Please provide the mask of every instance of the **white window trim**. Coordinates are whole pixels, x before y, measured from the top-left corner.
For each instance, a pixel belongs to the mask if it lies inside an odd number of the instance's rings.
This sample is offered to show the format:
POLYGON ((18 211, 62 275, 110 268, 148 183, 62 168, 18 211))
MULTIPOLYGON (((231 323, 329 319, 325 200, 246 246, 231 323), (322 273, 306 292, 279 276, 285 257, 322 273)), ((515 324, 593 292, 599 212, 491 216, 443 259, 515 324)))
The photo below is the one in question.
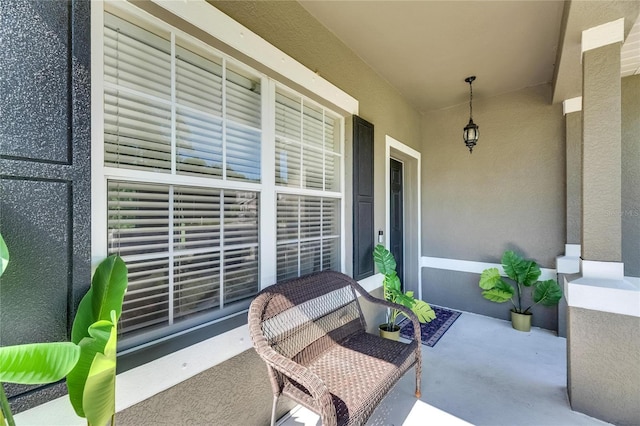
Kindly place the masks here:
MULTIPOLYGON (((250 348, 251 344, 247 326, 242 326, 138 367, 117 375, 116 411, 121 411, 206 370, 250 348)), ((91 145, 92 224, 92 266, 97 266, 107 245, 107 236, 102 226, 107 223, 106 192, 106 182, 104 168, 104 128, 102 108, 103 104, 103 15, 104 5, 102 1, 93 1, 91 11, 91 145)), ((309 70, 260 38, 260 42, 248 43, 249 48, 241 50, 252 58, 265 55, 277 58, 283 55, 288 59, 272 69, 307 88, 317 95, 340 107, 347 113, 358 114, 358 101, 309 70)), ((67 395, 16 415, 19 424, 47 424, 54 418, 60 424, 83 426, 87 422, 75 414, 67 395)), ((207 6, 205 19, 225 20, 226 25, 221 25, 215 37, 229 44, 230 39, 237 36, 239 27, 243 36, 254 39, 259 37, 224 15, 212 19, 211 14, 218 15, 222 14, 202 0, 192 1, 188 4, 202 3, 199 8, 207 6)), ((271 204, 276 209, 275 186, 275 162, 264 150, 262 160, 263 164, 263 183, 262 205, 271 204), (273 176, 273 182, 267 181, 264 176, 273 176)), ((276 231, 274 226, 270 231, 263 229, 260 234, 261 262, 275 264, 275 251, 276 231)), ((343 197, 341 224, 341 255, 342 270, 345 270, 345 210, 343 197)), ((273 267, 273 275, 268 274, 261 270, 261 280, 275 283, 276 273, 273 267)), ((178 3, 155 1, 169 10, 174 6, 185 6, 178 3)), ((342 166, 341 193, 345 190, 344 152, 342 166)), ((185 14, 184 19, 191 21, 200 11, 185 14)), ((263 95, 263 107, 275 100, 263 95)), ((272 131, 266 125, 263 129, 263 138, 272 131)), ((344 119, 339 132, 344 135, 344 119)), ((272 122, 270 117, 262 116, 272 122)))
POLYGON ((347 113, 358 115, 359 102, 354 98, 300 63, 265 40, 203 0, 176 1, 172 0, 151 0, 155 3, 173 14, 182 18, 231 47, 237 50, 312 92, 320 97, 329 101, 347 113))

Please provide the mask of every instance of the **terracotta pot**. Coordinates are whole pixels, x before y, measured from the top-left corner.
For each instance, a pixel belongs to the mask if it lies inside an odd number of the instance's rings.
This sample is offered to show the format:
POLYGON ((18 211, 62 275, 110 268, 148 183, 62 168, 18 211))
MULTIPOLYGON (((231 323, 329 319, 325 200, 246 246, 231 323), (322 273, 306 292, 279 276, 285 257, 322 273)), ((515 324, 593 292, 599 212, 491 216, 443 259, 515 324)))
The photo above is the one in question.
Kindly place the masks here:
POLYGON ((515 312, 511 309, 511 319, 513 328, 519 331, 528 332, 531 330, 531 326, 532 314, 530 313, 524 314, 515 312))
POLYGON ((388 339, 398 341, 399 339, 400 332, 400 328, 399 326, 394 324, 391 331, 388 330, 388 325, 389 324, 385 323, 379 325, 379 330, 380 336, 388 339))

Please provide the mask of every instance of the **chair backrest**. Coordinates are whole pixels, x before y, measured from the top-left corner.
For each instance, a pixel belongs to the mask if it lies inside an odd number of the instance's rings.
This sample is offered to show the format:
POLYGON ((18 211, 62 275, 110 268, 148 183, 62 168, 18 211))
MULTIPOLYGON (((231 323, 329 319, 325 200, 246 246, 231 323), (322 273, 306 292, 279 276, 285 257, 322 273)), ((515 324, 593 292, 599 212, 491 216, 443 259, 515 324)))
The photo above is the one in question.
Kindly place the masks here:
POLYGON ((250 333, 256 349, 260 354, 260 346, 267 345, 285 357, 291 359, 300 364, 305 365, 331 346, 353 334, 363 332, 366 328, 365 320, 357 300, 357 295, 351 278, 341 273, 330 271, 325 271, 289 280, 270 286, 259 293, 251 304, 248 317, 250 333))

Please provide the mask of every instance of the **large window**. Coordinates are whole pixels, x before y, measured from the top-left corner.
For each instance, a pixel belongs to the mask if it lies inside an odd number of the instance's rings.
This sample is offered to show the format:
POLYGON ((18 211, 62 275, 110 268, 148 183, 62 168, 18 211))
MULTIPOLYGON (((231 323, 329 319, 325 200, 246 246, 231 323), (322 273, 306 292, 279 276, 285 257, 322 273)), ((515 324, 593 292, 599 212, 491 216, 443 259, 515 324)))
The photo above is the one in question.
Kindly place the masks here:
POLYGON ((119 253, 129 267, 129 285, 124 304, 120 332, 125 341, 142 342, 165 336, 242 311, 259 289, 272 283, 263 280, 263 275, 285 279, 323 269, 341 270, 342 166, 343 118, 229 57, 153 18, 117 12, 104 14, 104 111, 104 160, 101 174, 105 195, 106 254, 119 253), (263 262, 266 252, 274 262, 263 262))
POLYGON ((326 269, 339 269, 340 259, 340 170, 341 158, 338 120, 319 107, 306 104, 303 98, 278 90, 276 94, 275 136, 276 140, 276 184, 279 188, 277 200, 277 276, 279 280, 298 276, 326 269), (337 193, 336 198, 326 198, 329 193, 337 193))

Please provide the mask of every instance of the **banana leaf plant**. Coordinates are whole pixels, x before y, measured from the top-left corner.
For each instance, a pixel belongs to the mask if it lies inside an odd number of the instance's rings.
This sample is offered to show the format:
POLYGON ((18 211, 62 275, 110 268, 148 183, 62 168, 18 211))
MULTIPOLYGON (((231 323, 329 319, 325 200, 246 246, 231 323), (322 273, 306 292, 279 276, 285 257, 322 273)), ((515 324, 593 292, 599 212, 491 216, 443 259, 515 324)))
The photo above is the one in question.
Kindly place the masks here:
MULTIPOLYGON (((115 413, 115 388, 116 366, 117 323, 121 314, 123 300, 128 282, 126 265, 120 257, 112 255, 100 263, 93 276, 91 287, 80 303, 72 325, 72 342, 39 343, 4 347, 0 347, 0 419, 3 425, 16 426, 1 382, 28 384, 42 384, 56 382, 66 376, 70 400, 77 415, 86 418, 89 425, 103 426, 109 421, 113 424, 115 413)), ((0 233, 0 277, 6 269, 9 261, 9 251, 0 233)))
POLYGON ((503 279, 498 268, 488 268, 482 272, 479 283, 484 298, 497 303, 512 302, 514 312, 522 314, 529 314, 532 307, 537 304, 545 306, 552 306, 557 305, 562 296, 562 289, 555 280, 551 279, 543 281, 538 280, 542 272, 535 261, 523 259, 520 255, 512 251, 506 251, 502 258, 502 264, 505 274, 514 283, 515 287, 503 279), (523 294, 526 288, 530 288, 532 292, 532 299, 533 303, 525 307, 523 305, 523 294))
MULTIPOLYGON (((60 380, 66 376, 76 364, 80 355, 80 347, 70 342, 48 342, 17 345, 0 347, 0 420, 2 425, 15 426, 9 403, 2 383, 13 383, 30 385, 51 383, 60 380)), ((0 233, 0 278, 8 266, 10 257, 8 249, 2 236, 0 233)))
POLYGON ((89 425, 103 426, 108 422, 114 423, 115 411, 116 348, 117 340, 117 323, 121 315, 123 300, 128 281, 126 265, 120 257, 113 255, 103 261, 98 267, 93 276, 91 287, 80 303, 72 327, 71 341, 80 347, 80 357, 78 363, 67 376, 67 385, 71 403, 77 415, 86 418, 89 425))
MULTIPOLYGON (((412 291, 402 292, 401 287, 401 283, 396 271, 397 264, 392 253, 382 245, 378 244, 374 249, 373 253, 374 261, 379 272, 384 275, 383 290, 385 300, 402 305, 410 309, 418 318, 421 323, 426 323, 436 318, 435 312, 428 303, 415 298, 412 291)), ((389 309, 387 315, 387 331, 393 331, 397 327, 396 323, 398 316, 403 315, 402 311, 395 309, 389 309)))

